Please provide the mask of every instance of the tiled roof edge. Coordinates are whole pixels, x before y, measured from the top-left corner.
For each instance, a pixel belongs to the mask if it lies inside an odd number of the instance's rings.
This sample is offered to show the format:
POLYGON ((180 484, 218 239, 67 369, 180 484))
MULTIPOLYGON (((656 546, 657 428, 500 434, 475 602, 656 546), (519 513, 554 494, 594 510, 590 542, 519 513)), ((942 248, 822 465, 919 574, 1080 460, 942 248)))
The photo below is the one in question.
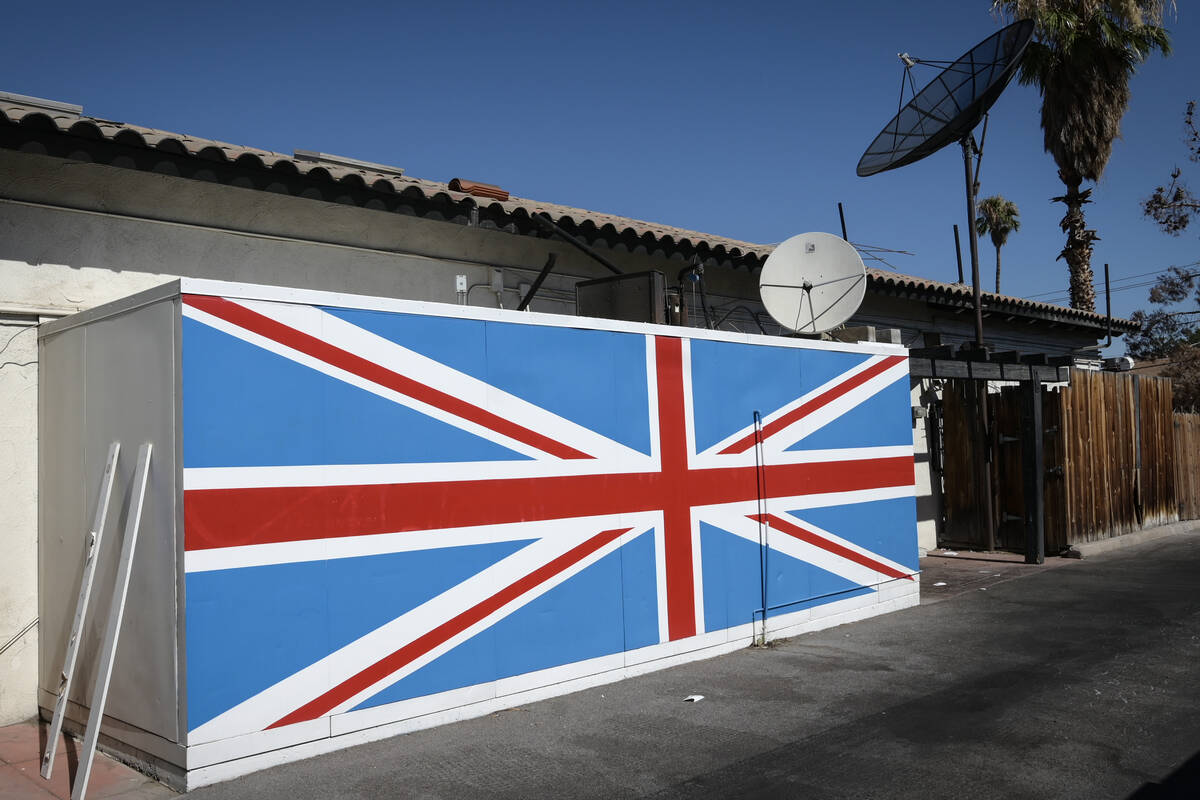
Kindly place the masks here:
MULTIPOLYGON (((286 170, 302 176, 344 183, 388 194, 417 191, 425 200, 475 203, 479 208, 495 211, 517 221, 537 213, 548 213, 558 224, 586 232, 590 227, 600 234, 637 238, 658 249, 669 250, 677 248, 705 251, 720 259, 764 261, 775 246, 752 243, 593 211, 517 197, 501 200, 486 199, 451 190, 445 183, 297 159, 292 155, 205 139, 105 119, 49 110, 0 99, 0 123, 29 126, 86 139, 101 140, 239 166, 286 170)), ((971 288, 872 268, 868 270, 869 285, 883 292, 918 296, 930 300, 945 300, 960 304, 971 299, 971 288)), ((1016 297, 984 292, 984 308, 993 312, 1029 313, 1101 328, 1107 319, 1102 315, 1016 297)), ((1113 318, 1113 332, 1132 332, 1139 327, 1129 320, 1113 318)))

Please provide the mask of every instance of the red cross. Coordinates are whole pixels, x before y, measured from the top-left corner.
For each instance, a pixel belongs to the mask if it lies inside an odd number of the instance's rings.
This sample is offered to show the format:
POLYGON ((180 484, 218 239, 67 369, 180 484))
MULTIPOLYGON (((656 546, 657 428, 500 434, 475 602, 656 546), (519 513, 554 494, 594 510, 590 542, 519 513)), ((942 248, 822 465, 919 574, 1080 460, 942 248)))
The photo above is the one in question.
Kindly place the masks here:
MULTIPOLYGON (((739 466, 697 469, 689 467, 681 339, 658 335, 655 340, 661 469, 649 472, 372 485, 188 490, 185 494, 186 550, 326 538, 661 510, 663 514, 668 634, 671 641, 697 634, 694 558, 691 535, 693 506, 756 500, 760 486, 755 466, 739 466)), ((271 726, 316 718, 442 643, 519 594, 565 570, 628 530, 602 531, 578 547, 327 692, 271 726)), ((767 498, 912 485, 912 457, 886 458, 765 466, 762 478, 767 498)), ((221 298, 187 296, 187 303, 253 332, 414 397, 417 383, 360 357, 221 298)), ((566 446, 505 420, 506 433, 549 452, 566 446)), ((840 385, 801 407, 808 414, 849 390, 840 385)), ((456 414, 477 420, 489 413, 454 398, 456 414)), ((870 372, 875 375, 902 360, 898 355, 878 362, 870 372)), ((437 391, 422 386, 424 402, 437 391)), ((571 449, 563 458, 588 458, 571 449)), ((768 426, 767 436, 784 426, 768 426)), ((739 452, 734 445, 722 452, 739 452)))

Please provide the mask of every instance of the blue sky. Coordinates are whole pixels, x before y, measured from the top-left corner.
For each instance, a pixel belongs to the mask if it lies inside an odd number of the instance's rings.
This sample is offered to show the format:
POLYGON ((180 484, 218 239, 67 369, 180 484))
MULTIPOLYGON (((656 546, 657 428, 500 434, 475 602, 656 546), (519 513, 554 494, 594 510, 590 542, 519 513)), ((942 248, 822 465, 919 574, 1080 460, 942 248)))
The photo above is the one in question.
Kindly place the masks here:
MULTIPOLYGON (((838 232, 837 201, 844 202, 851 240, 916 253, 891 259, 902 272, 951 281, 956 277, 951 225, 965 223, 961 156, 954 146, 904 169, 864 179, 854 175, 860 153, 895 111, 901 71, 898 50, 926 59, 952 59, 998 28, 985 0, 896 4, 873 0, 854 3, 544 3, 395 3, 17 4, 5 12, 10 35, 0 56, 0 89, 82 104, 91 115, 279 151, 316 150, 404 167, 412 176, 440 180, 462 177, 501 185, 515 195, 613 213, 756 242, 774 242, 810 229, 838 232)), ((1181 139, 1184 104, 1200 97, 1200 23, 1186 6, 1170 24, 1176 53, 1147 63, 1133 82, 1133 102, 1087 218, 1100 234, 1093 265, 1111 262, 1114 280, 1200 259, 1200 230, 1169 238, 1143 217, 1138 205, 1177 163, 1200 180, 1200 165, 1188 164, 1181 139)), ((1035 91, 1013 85, 993 109, 982 172, 982 195, 1000 192, 1020 206, 1023 226, 1004 249, 1004 292, 1066 302, 1067 271, 1060 260, 1062 206, 1048 201, 1062 190, 1051 159, 1042 150, 1035 91)), ((1146 304, 1144 288, 1114 293, 1114 311, 1123 315, 1146 304)), ((992 276, 995 256, 986 237, 981 243, 982 274, 992 276)), ((923 67, 918 82, 935 74, 923 67)))

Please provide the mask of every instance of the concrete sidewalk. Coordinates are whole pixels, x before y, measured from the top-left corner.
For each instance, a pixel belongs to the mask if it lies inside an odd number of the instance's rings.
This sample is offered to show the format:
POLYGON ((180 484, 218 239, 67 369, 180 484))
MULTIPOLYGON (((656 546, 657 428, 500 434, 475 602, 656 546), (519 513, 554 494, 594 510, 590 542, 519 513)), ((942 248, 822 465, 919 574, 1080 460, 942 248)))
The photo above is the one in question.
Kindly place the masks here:
POLYGON ((1189 533, 1130 546, 1120 552, 1032 567, 1014 561, 923 560, 926 603, 917 608, 531 705, 288 765, 191 793, 197 800, 408 797, 417 798, 807 797, 822 798, 1122 798, 1165 777, 1200 749, 1200 535, 1189 533), (683 702, 692 693, 706 696, 698 703, 683 702))
MULTIPOLYGON (((291 764, 190 793, 198 800, 410 797, 415 798, 807 797, 820 798, 1125 798, 1200 797, 1200 738, 1200 526, 1192 524, 1187 533, 1131 544, 1120 551, 1032 566, 1000 553, 923 558, 921 607, 530 705, 291 764), (1174 772, 1183 794, 1164 794, 1158 783, 1174 772), (691 694, 705 695, 699 703, 683 702, 691 694)), ((170 793, 160 786, 131 786, 121 791, 136 791, 170 793)), ((39 782, 35 752, 26 769, 39 782)), ((45 795, 7 794, 0 777, 0 798, 45 795)))
MULTIPOLYGON (((44 780, 39 773, 41 756, 45 751, 45 739, 48 726, 30 721, 0 728, 0 800, 48 800, 52 798, 69 799, 78 761, 79 742, 60 735, 51 781, 44 780)), ((86 797, 97 800, 101 798, 127 800, 162 800, 178 796, 165 786, 101 753, 96 753, 86 797)))

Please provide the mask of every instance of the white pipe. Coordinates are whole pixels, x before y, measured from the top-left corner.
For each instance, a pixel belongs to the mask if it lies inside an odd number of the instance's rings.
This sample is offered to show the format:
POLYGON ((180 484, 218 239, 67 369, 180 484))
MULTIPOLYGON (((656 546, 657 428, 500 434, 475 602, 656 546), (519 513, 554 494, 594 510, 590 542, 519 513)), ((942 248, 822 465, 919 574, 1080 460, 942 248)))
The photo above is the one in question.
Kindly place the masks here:
POLYGON ((9 305, 0 305, 0 315, 51 317, 59 318, 76 313, 82 309, 71 309, 31 306, 9 305))

